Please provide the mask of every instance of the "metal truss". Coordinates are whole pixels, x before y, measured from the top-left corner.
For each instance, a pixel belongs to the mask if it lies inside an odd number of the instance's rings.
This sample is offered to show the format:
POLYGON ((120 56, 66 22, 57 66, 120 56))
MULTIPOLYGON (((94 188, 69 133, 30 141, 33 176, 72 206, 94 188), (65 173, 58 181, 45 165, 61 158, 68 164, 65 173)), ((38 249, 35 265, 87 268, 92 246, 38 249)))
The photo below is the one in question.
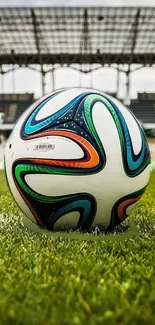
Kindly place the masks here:
POLYGON ((40 64, 41 66, 45 64, 65 64, 69 66, 73 64, 91 64, 95 63, 103 66, 106 64, 153 64, 155 61, 155 8, 113 8, 107 7, 79 8, 64 8, 57 7, 53 8, 0 8, 0 65, 7 64, 15 64, 19 66, 25 65, 40 64))

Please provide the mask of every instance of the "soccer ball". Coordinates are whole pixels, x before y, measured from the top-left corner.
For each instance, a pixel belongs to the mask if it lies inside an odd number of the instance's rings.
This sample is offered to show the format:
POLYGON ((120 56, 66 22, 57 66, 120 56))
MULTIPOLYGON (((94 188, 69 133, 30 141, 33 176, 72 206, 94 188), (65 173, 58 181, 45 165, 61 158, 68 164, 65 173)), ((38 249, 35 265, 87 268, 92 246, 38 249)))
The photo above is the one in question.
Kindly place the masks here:
POLYGON ((5 153, 5 166, 8 183, 15 200, 30 222, 48 230, 75 229, 88 231, 99 225, 105 229, 111 229, 123 221, 130 213, 133 207, 144 191, 148 182, 150 174, 150 156, 144 133, 139 123, 132 113, 119 101, 106 94, 95 90, 84 88, 67 88, 46 95, 29 107, 20 118, 7 142, 5 153))

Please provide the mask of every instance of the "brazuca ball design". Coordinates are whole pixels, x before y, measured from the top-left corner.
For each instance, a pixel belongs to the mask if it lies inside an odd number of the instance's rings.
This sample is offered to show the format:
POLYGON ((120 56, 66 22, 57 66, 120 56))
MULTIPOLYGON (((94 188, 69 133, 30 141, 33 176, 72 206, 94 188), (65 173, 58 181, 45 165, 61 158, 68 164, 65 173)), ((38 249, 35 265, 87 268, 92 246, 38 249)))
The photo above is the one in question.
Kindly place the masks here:
POLYGON ((131 210, 144 191, 148 182, 150 173, 150 156, 144 133, 139 123, 130 111, 114 98, 95 90, 78 88, 70 88, 57 91, 43 97, 26 110, 17 123, 6 145, 5 158, 5 166, 8 183, 15 199, 19 206, 32 223, 49 230, 55 230, 65 228, 79 229, 88 231, 95 226, 101 226, 106 229, 111 229, 124 220, 129 214, 131 210))

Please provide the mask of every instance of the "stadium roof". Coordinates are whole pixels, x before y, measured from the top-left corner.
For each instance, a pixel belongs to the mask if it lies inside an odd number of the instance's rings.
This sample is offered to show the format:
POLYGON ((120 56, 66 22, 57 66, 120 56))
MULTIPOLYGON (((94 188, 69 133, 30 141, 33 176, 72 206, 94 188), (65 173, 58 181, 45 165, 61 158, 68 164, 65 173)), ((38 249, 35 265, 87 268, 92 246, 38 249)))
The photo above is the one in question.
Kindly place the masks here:
POLYGON ((38 8, 0 8, 0 65, 5 64, 16 64, 20 65, 41 64, 55 64, 55 63, 71 65, 77 63, 98 63, 102 65, 115 63, 118 64, 124 64, 139 63, 144 65, 148 64, 152 65, 155 61, 155 8, 145 8, 127 7, 123 8, 101 7, 90 7, 86 8, 78 7, 58 7, 38 8))

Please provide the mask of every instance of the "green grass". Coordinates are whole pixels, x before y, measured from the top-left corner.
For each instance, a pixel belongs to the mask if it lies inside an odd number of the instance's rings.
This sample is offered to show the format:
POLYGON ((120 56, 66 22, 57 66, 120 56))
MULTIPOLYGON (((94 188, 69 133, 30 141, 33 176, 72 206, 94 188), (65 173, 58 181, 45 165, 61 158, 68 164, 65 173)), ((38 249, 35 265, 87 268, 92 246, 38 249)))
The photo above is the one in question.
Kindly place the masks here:
POLYGON ((140 232, 140 236, 123 241, 93 241, 73 240, 61 238, 54 238, 32 233, 22 226, 21 215, 8 190, 5 181, 3 172, 0 172, 0 297, 0 325, 34 325, 50 325, 57 325, 61 324, 72 325, 96 324, 121 325, 127 324, 132 325, 150 325, 155 323, 155 273, 154 269, 155 263, 155 172, 153 173, 147 190, 133 213, 133 218, 140 232))

